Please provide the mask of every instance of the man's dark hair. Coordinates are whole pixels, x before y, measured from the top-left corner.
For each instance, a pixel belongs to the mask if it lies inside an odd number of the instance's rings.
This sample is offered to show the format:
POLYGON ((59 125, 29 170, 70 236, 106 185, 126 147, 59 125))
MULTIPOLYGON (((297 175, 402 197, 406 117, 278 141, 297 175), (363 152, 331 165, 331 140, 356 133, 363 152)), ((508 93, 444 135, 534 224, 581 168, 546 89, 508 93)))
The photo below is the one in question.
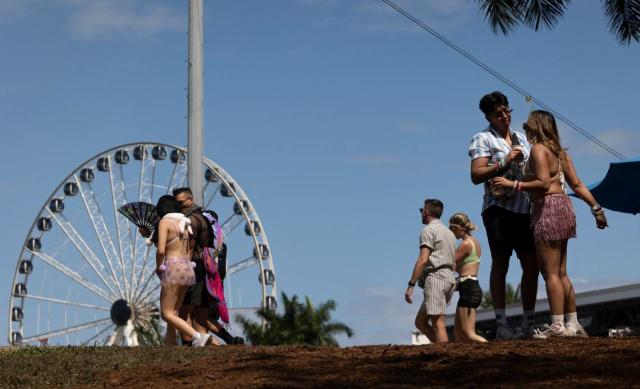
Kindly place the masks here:
POLYGON ((487 116, 493 112, 496 107, 503 106, 509 106, 509 103, 507 97, 499 91, 495 91, 482 97, 480 101, 479 106, 480 110, 487 116))
POLYGON ((182 193, 186 193, 193 198, 193 194, 190 188, 188 187, 181 187, 173 189, 172 193, 174 197, 175 197, 182 193))
POLYGON ((442 215, 444 207, 443 202, 437 199, 426 199, 424 203, 426 208, 430 215, 434 217, 439 219, 442 215))
POLYGON ((174 196, 169 195, 165 195, 160 197, 157 203, 156 207, 156 211, 159 217, 161 218, 169 213, 180 212, 180 203, 176 200, 174 196))

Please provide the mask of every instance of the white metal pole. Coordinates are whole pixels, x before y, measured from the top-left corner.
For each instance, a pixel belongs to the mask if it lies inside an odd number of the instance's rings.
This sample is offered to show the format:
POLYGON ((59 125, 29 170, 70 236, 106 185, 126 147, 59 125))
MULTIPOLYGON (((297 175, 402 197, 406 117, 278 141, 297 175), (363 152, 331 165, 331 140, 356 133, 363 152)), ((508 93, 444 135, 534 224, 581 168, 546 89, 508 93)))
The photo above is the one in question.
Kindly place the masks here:
POLYGON ((202 53, 203 31, 203 0, 189 0, 189 49, 188 72, 188 182, 193 192, 195 204, 203 205, 203 127, 203 58, 202 53))

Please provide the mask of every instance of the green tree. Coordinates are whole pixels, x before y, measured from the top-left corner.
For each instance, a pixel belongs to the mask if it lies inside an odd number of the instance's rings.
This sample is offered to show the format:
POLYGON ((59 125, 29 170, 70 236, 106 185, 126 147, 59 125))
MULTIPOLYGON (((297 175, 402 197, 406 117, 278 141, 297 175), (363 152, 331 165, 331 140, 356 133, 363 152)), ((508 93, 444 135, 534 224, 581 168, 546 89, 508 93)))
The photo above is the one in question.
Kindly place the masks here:
MULTIPOLYGON (((509 283, 506 284, 505 299, 505 303, 506 305, 514 303, 521 302, 520 285, 519 283, 515 288, 509 283)), ((493 302, 490 291, 484 291, 482 301, 480 307, 483 308, 493 308, 493 302)))
MULTIPOLYGON (((563 17, 567 7, 572 0, 476 0, 487 21, 495 33, 501 33, 506 35, 522 24, 537 31, 542 25, 548 28, 554 28, 559 19, 563 17)), ((632 40, 640 43, 640 0, 601 0, 602 5, 605 16, 608 20, 609 30, 616 36, 616 40, 621 44, 630 44, 632 40)))
POLYGON ((257 311, 257 316, 265 322, 264 326, 238 314, 236 319, 242 327, 247 340, 254 345, 288 345, 301 344, 323 346, 338 346, 335 336, 341 333, 345 333, 349 337, 353 336, 353 330, 344 323, 336 322, 331 322, 331 311, 335 310, 336 304, 334 300, 328 300, 315 308, 307 296, 304 303, 298 301, 298 297, 294 295, 290 299, 283 291, 282 296, 284 313, 279 314, 274 310, 263 308, 257 311))

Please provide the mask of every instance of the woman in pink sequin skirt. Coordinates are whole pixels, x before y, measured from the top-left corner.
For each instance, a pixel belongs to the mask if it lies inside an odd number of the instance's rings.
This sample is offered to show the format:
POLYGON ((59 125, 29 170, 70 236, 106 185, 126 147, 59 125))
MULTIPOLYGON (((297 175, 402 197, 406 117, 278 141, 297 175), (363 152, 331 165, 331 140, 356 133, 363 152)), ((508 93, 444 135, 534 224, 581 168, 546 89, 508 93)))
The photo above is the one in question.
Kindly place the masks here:
POLYGON ((523 126, 529 141, 532 145, 531 153, 525 167, 525 182, 512 181, 499 177, 494 179, 494 185, 513 188, 517 190, 529 192, 532 204, 531 215, 531 223, 534 230, 538 263, 545 281, 552 319, 550 325, 533 335, 537 338, 546 338, 554 336, 589 336, 578 322, 574 288, 567 274, 567 241, 576 236, 576 218, 572 203, 565 191, 565 184, 569 185, 577 197, 589 205, 596 220, 596 226, 600 229, 607 227, 607 221, 602 207, 598 205, 591 193, 579 178, 571 158, 561 146, 555 118, 548 112, 540 110, 531 112, 527 121, 523 126))

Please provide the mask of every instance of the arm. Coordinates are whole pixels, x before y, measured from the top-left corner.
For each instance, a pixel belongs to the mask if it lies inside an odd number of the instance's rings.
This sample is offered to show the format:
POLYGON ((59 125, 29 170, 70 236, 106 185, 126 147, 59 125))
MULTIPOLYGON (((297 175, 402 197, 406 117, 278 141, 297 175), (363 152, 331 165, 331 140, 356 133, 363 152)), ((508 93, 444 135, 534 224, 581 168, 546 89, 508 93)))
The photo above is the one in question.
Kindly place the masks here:
MULTIPOLYGON (((531 150, 529 162, 533 167, 535 172, 535 180, 524 182, 519 182, 519 189, 524 191, 546 193, 548 190, 551 184, 549 176, 548 157, 543 146, 538 145, 534 145, 531 150)), ((492 184, 498 187, 507 187, 516 189, 516 182, 502 177, 496 177, 492 182, 492 184)))
MULTIPOLYGON (((575 194, 579 198, 591 207, 593 211, 596 206, 598 205, 595 199, 589 190, 580 179, 577 174, 575 167, 569 155, 566 154, 565 162, 563 165, 563 170, 566 181, 575 194)), ((593 212, 595 217, 597 226, 598 228, 603 229, 608 226, 605 214, 603 209, 598 210, 600 211, 593 212)))
POLYGON ((156 274, 161 274, 160 267, 165 259, 166 249, 166 244, 168 231, 167 222, 166 220, 161 220, 158 227, 158 238, 156 254, 156 274))
MULTIPOLYGON (((430 253, 430 249, 426 246, 421 246, 420 251, 415 264, 409 283, 415 285, 415 284, 421 275, 423 270, 427 264, 430 253)), ((414 286, 408 285, 407 289, 405 293, 405 299, 408 303, 412 303, 412 295, 414 286)))
POLYGON ((518 149, 513 149, 505 158, 500 164, 500 162, 490 165, 489 166, 490 157, 480 157, 472 160, 471 165, 471 181, 476 185, 484 182, 494 177, 498 174, 507 166, 512 162, 523 158, 522 150, 518 149))

